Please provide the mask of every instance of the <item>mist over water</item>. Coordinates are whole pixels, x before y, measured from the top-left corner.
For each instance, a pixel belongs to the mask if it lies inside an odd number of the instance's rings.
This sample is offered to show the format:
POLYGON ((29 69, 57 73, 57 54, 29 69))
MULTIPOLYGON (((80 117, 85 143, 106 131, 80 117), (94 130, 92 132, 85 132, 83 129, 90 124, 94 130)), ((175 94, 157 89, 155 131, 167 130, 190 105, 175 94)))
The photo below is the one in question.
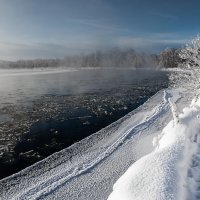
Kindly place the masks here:
POLYGON ((0 61, 0 68, 3 69, 22 69, 20 68, 26 69, 49 68, 61 67, 66 68, 89 68, 87 67, 96 68, 110 68, 108 67, 117 68, 152 68, 154 69, 159 67, 160 59, 160 54, 155 54, 140 52, 138 52, 131 48, 112 48, 108 50, 105 49, 101 51, 94 51, 90 53, 85 54, 81 54, 67 55, 63 58, 51 59, 45 59, 23 60, 23 59, 11 62, 7 61, 0 61))
POLYGON ((88 93, 92 93, 97 92, 101 90, 108 90, 117 87, 122 87, 129 84, 139 82, 147 78, 150 79, 156 78, 161 72, 155 70, 115 69, 101 69, 87 69, 83 70, 71 71, 55 73, 45 73, 41 72, 37 73, 33 71, 13 71, 2 71, 0 79, 0 94, 1 92, 0 106, 9 103, 23 104, 30 100, 30 101, 40 96, 49 94, 54 95, 67 95, 88 93))
POLYGON ((5 77, 1 72, 0 83, 0 91, 1 95, 0 104, 0 122, 1 126, 0 133, 0 177, 4 177, 20 170, 44 158, 53 153, 69 146, 106 126, 120 118, 146 101, 151 96, 161 89, 167 86, 167 76, 166 72, 147 69, 97 69, 92 69, 60 71, 51 72, 47 73, 47 71, 39 73, 31 70, 20 71, 4 71, 5 77))

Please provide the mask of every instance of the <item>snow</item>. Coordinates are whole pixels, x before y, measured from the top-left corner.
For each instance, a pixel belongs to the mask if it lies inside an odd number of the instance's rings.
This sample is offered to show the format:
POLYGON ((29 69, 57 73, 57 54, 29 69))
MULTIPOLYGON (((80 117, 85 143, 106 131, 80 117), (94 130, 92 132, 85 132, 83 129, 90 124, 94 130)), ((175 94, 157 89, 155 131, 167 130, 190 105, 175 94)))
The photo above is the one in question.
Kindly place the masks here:
MULTIPOLYGON (((200 121, 198 116, 200 115, 200 101, 194 102, 193 100, 191 106, 184 108, 182 113, 178 116, 179 120, 177 122, 177 116, 171 121, 168 124, 163 130, 161 134, 154 138, 153 142, 155 146, 155 150, 149 154, 143 157, 133 164, 118 180, 114 185, 113 191, 107 200, 133 200, 131 199, 140 200, 147 199, 151 200, 160 199, 166 200, 173 199, 194 199, 191 197, 200 194, 196 192, 188 193, 186 187, 195 188, 195 184, 187 184, 188 169, 190 172, 190 179, 194 179, 200 171, 199 166, 199 157, 192 175, 190 167, 192 157, 196 152, 196 145, 193 144, 200 131, 200 121)), ((174 113, 174 108, 172 108, 172 109, 174 113)))
POLYGON ((60 73, 69 72, 78 71, 78 69, 66 68, 68 69, 64 68, 44 68, 46 69, 41 68, 25 69, 14 69, 10 68, 12 69, 0 69, 0 77, 15 76, 29 76, 36 75, 51 74, 60 73))
POLYGON ((5 200, 20 199, 45 199, 90 200, 104 200, 108 198, 109 200, 150 199, 183 199, 193 195, 192 200, 198 195, 198 179, 195 179, 200 170, 198 170, 198 160, 200 156, 194 156, 198 150, 198 141, 200 141, 197 136, 199 129, 200 103, 196 100, 191 104, 192 99, 196 93, 196 89, 192 90, 190 85, 184 85, 184 87, 172 88, 159 92, 151 98, 143 105, 109 126, 77 143, 68 148, 56 153, 41 161, 17 173, 0 181, 0 197, 5 200), (179 113, 183 109, 183 113, 174 116, 179 118, 178 122, 173 124, 171 111, 170 107, 175 103, 177 107, 173 109, 175 113, 179 113), (113 192, 111 191, 114 183, 113 192))

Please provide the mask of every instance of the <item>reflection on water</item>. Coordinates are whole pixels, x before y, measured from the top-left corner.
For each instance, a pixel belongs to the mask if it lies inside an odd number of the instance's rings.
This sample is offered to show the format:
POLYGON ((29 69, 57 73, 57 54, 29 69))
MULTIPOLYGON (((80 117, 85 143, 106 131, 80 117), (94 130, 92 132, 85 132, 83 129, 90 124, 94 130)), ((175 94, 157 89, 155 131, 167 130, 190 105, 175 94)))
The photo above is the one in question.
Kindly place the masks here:
POLYGON ((91 134, 110 124, 137 107, 162 88, 167 87, 167 76, 165 72, 161 72, 148 70, 113 70, 109 69, 105 70, 96 69, 94 70, 85 70, 65 72, 61 73, 16 75, 0 77, 0 92, 1 96, 0 101, 0 178, 4 177, 22 169, 42 159, 56 151, 58 151, 91 134))

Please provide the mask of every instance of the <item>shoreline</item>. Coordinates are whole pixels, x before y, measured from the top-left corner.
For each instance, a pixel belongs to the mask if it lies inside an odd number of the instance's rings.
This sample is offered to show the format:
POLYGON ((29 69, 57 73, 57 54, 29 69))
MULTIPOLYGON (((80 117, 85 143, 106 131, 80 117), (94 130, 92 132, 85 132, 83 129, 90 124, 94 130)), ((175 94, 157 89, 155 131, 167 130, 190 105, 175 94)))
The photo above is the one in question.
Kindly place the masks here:
MULTIPOLYGON (((132 111, 128 114, 122 118, 111 124, 98 132, 93 134, 77 143, 76 143, 69 147, 56 153, 37 163, 25 169, 18 173, 4 179, 0 180, 0 186, 3 181, 2 189, 4 184, 9 185, 14 180, 18 178, 23 185, 23 180, 28 179, 31 174, 39 173, 45 175, 45 177, 48 177, 47 174, 54 174, 52 171, 59 173, 56 176, 63 170, 62 166, 65 166, 65 174, 68 170, 69 173, 75 166, 74 170, 80 163, 84 164, 87 160, 95 159, 100 152, 111 145, 115 141, 119 138, 123 131, 127 128, 128 124, 133 125, 133 119, 137 121, 134 122, 137 123, 142 120, 143 116, 141 116, 143 112, 151 114, 152 113, 151 109, 147 112, 144 107, 150 107, 147 105, 157 105, 163 91, 161 90, 147 100, 144 104, 132 111), (119 129, 123 129, 120 132, 119 129), (115 134, 117 130, 118 134, 115 134), (20 177, 22 177, 22 180, 20 180, 20 177), (51 166, 49 170, 49 165, 51 166)), ((121 173, 125 171, 129 165, 125 164, 124 168, 125 169, 121 170, 120 169, 121 173)), ((103 163, 100 163, 92 169, 95 171, 95 168, 97 168, 103 163)), ((106 161, 111 156, 112 158, 113 153, 106 158, 106 161)), ((108 195, 112 188, 112 184, 111 183, 109 192, 107 193, 108 195)), ((112 179, 114 181, 119 177, 116 177, 112 179)), ((34 177, 31 182, 35 182, 34 177)), ((150 137, 148 136, 144 136, 145 134, 141 137, 150 137)), ((133 163, 133 157, 130 162, 133 163)), ((39 178, 41 180, 37 180, 37 182, 43 181, 39 178)), ((140 138, 140 134, 136 137, 140 138)), ((28 186, 31 187, 32 183, 28 186)), ((14 192, 20 192, 19 190, 14 192)), ((80 177, 83 175, 79 175, 80 177)))

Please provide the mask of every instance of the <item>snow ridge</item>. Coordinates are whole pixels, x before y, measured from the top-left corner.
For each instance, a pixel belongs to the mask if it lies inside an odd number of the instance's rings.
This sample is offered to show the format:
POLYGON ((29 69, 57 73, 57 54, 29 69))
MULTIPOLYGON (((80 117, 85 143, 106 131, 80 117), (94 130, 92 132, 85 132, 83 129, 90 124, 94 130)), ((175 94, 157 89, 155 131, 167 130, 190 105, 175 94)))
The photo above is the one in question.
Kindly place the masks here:
POLYGON ((153 123, 156 119, 160 117, 165 111, 169 109, 169 103, 168 99, 173 95, 170 92, 164 91, 163 100, 160 105, 154 109, 154 111, 151 116, 147 118, 142 122, 138 124, 133 127, 129 125, 129 126, 125 127, 125 131, 122 136, 117 139, 113 144, 108 147, 98 156, 97 156, 95 160, 92 160, 88 161, 77 167, 73 168, 69 171, 67 171, 63 168, 55 174, 49 177, 45 177, 43 181, 38 183, 34 186, 33 187, 25 188, 22 192, 15 196, 15 199, 39 199, 46 196, 65 184, 69 181, 75 177, 77 177, 84 173, 85 173, 97 165, 101 162, 116 150, 119 146, 123 144, 128 140, 132 138, 135 134, 149 127, 149 125, 153 123))
POLYGON ((179 121, 175 125, 172 120, 163 130, 159 137, 158 135, 155 143, 155 150, 151 153, 143 157, 134 163, 118 180, 113 187, 113 191, 107 200, 142 200, 144 199, 153 200, 157 199, 162 200, 193 200, 200 199, 200 125, 200 100, 192 102, 191 106, 184 108, 182 113, 178 115, 179 121))

